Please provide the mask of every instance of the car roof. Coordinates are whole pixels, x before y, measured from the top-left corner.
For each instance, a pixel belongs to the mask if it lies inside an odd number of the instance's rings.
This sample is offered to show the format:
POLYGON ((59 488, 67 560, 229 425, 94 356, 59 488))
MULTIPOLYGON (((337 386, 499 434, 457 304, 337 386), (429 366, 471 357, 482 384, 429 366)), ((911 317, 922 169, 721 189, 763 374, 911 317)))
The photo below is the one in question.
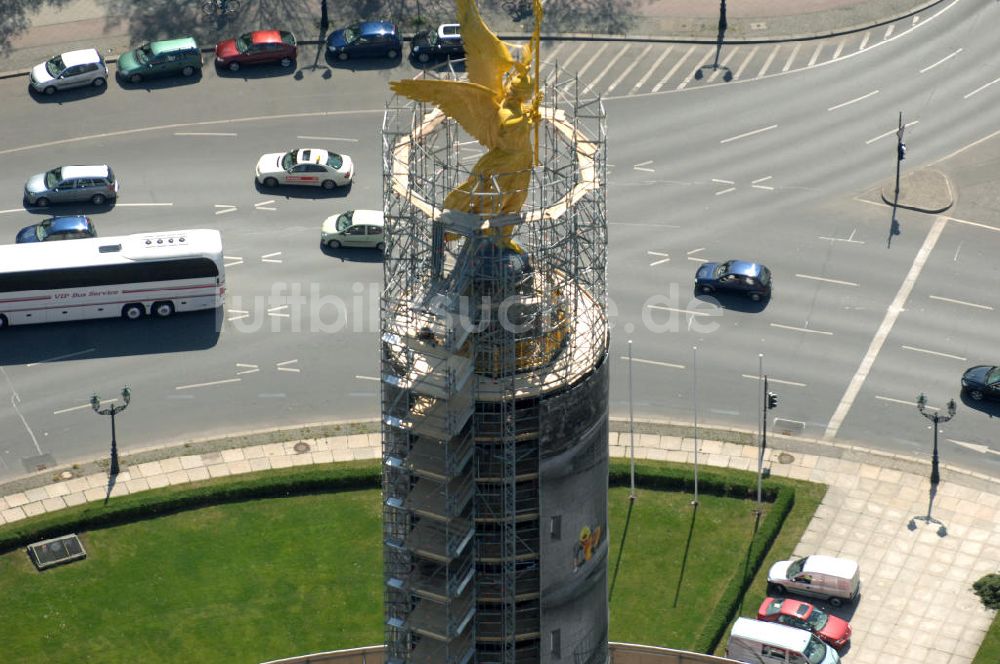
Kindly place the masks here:
POLYGON ((366 224, 376 226, 384 226, 384 215, 382 211, 378 210, 357 209, 353 211, 352 220, 352 225, 366 224))
POLYGON ((733 260, 728 262, 728 269, 731 274, 750 277, 756 277, 760 275, 763 266, 759 264, 740 260, 733 260))
POLYGON ((65 66, 69 67, 83 64, 98 63, 102 62, 102 58, 96 49, 90 48, 61 53, 61 57, 65 66))
POLYGON ((198 49, 197 43, 193 37, 183 37, 179 38, 149 42, 151 52, 156 55, 173 52, 180 50, 194 49, 198 49))
POLYGON ((55 216, 41 223, 46 223, 50 232, 55 231, 89 230, 91 224, 89 218, 83 215, 73 215, 69 216, 55 216))
POLYGON ((110 168, 106 165, 70 165, 61 167, 61 174, 64 179, 87 177, 108 177, 110 173, 110 168))
POLYGON ((389 21, 368 21, 357 24, 356 29, 361 36, 368 36, 388 34, 395 34, 397 31, 395 24, 389 21))
POLYGON ((822 555, 811 555, 806 558, 803 572, 810 573, 819 573, 828 574, 844 578, 852 578, 858 570, 858 565, 855 561, 846 559, 822 555))
POLYGON ((275 30, 258 30, 250 33, 250 41, 255 44, 272 43, 282 43, 283 41, 281 31, 275 30))
POLYGON ((788 649, 793 649, 800 653, 813 638, 810 632, 778 623, 753 620, 742 617, 737 619, 733 626, 731 633, 732 637, 745 638, 788 649))
POLYGON ((329 154, 328 150, 316 148, 298 148, 292 151, 295 153, 296 163, 305 163, 322 164, 326 163, 329 154))

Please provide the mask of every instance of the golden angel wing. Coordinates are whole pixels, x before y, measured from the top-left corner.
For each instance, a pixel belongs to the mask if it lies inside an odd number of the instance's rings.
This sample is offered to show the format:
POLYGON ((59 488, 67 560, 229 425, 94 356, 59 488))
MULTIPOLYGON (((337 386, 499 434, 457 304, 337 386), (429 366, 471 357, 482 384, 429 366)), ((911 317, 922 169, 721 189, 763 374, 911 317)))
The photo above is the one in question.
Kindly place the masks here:
POLYGON ((433 103, 448 116, 455 119, 467 132, 488 149, 494 148, 497 144, 500 126, 498 116, 499 104, 493 91, 481 85, 473 83, 442 80, 409 79, 391 82, 390 86, 396 93, 416 101, 433 103))
POLYGON ((465 66, 469 81, 483 86, 493 91, 498 97, 502 95, 503 77, 513 64, 514 60, 507 46, 487 27, 478 11, 475 0, 456 0, 458 21, 461 25, 461 32, 466 55, 465 66))

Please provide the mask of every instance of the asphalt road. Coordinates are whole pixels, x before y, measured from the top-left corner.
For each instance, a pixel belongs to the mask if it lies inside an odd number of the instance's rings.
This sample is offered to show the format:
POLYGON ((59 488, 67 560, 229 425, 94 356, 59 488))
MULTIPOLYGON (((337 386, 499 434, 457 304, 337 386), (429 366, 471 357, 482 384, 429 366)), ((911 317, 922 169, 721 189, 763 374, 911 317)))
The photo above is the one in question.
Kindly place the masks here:
MULTIPOLYGON (((991 333, 996 320, 1000 212, 987 173, 1000 151, 990 140, 935 165, 953 178, 960 195, 948 218, 900 210, 900 235, 890 236, 891 210, 877 202, 877 188, 894 174, 896 114, 903 111, 909 154, 903 168, 919 170, 997 131, 1000 57, 990 35, 1000 16, 997 3, 959 2, 884 29, 826 41, 724 48, 716 70, 712 45, 546 43, 545 56, 580 74, 581 89, 606 94, 609 131, 609 289, 614 327, 613 415, 627 415, 627 341, 632 338, 634 411, 637 417, 691 421, 696 365, 700 424, 755 429, 758 418, 758 370, 762 366, 780 403, 769 415, 768 427, 926 457, 932 434, 912 403, 922 390, 935 408, 958 396, 959 376, 968 365, 999 362, 991 333), (698 261, 733 257, 762 260, 775 272, 775 295, 767 305, 698 296, 691 290, 698 261)), ((94 457, 107 451, 108 422, 88 409, 91 392, 111 399, 127 382, 134 400, 116 422, 122 452, 183 439, 282 425, 377 416, 379 254, 360 251, 327 252, 319 246, 319 223, 343 208, 381 208, 381 116, 390 80, 415 74, 410 64, 333 68, 307 50, 295 74, 279 68, 225 75, 207 69, 200 80, 67 93, 52 99, 29 96, 20 78, 0 82, 5 131, 0 146, 6 165, 0 176, 0 225, 9 236, 40 215, 19 206, 26 176, 63 163, 111 163, 121 181, 121 201, 111 209, 89 210, 102 236, 145 230, 208 227, 223 230, 229 296, 223 316, 190 315, 133 324, 110 320, 8 329, 0 342, 0 480, 16 476, 39 464, 94 457), (357 161, 357 179, 350 191, 259 190, 251 173, 259 154, 310 144, 348 153, 357 161)), ((960 404, 957 417, 942 428, 942 460, 992 473, 1000 472, 1000 444, 994 442, 993 408, 960 404)))

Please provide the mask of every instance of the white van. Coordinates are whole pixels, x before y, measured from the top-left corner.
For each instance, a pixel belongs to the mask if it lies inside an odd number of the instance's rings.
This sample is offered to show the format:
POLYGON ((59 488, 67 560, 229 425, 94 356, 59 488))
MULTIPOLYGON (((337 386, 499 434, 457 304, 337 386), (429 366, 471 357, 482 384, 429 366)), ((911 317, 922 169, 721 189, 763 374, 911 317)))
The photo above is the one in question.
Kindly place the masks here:
POLYGON ((771 566, 768 574, 770 593, 780 595, 790 592, 817 597, 828 601, 835 607, 841 606, 844 601, 854 601, 860 590, 860 574, 857 562, 847 559, 821 555, 812 555, 796 560, 780 561, 771 566))
POLYGON ((753 620, 741 617, 736 620, 730 635, 725 654, 727 658, 750 664, 839 664, 840 658, 837 652, 809 632, 781 624, 753 620))

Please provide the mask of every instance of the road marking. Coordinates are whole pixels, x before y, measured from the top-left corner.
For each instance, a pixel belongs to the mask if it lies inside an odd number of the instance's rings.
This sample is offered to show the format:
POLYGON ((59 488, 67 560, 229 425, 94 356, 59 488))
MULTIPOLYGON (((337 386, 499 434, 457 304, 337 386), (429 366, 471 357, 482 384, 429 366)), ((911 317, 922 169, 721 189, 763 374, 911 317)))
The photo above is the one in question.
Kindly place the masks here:
POLYGON ((696 48, 693 44, 688 50, 674 65, 660 81, 652 88, 651 92, 658 92, 662 87, 673 75, 681 66, 696 48))
POLYGON ((782 72, 787 72, 790 68, 793 61, 801 47, 802 42, 797 42, 795 45, 784 66, 782 69, 782 72))
MULTIPOLYGON (((897 134, 898 127, 883 134, 877 136, 866 141, 866 145, 874 142, 885 137, 897 134)), ((911 122, 903 124, 904 129, 919 123, 919 119, 911 122)))
POLYGON ((905 345, 900 346, 907 350, 953 359, 960 361, 967 361, 967 358, 951 354, 905 345))
POLYGON ((831 60, 835 60, 839 58, 839 57, 842 52, 846 42, 846 39, 842 39, 837 46, 831 60))
POLYGON ((817 60, 820 53, 824 45, 821 40, 817 45, 809 61, 808 60, 807 68, 813 66, 817 60))
POLYGON ((661 54, 649 69, 633 87, 633 90, 640 88, 648 79, 672 50, 673 46, 672 45, 667 47, 665 51, 661 54))
POLYGON ((953 217, 949 217, 949 219, 958 223, 975 227, 996 231, 1000 231, 1000 227, 991 226, 986 224, 959 219, 953 217))
POLYGON ((822 236, 818 236, 818 239, 832 241, 836 241, 852 243, 864 244, 864 242, 853 239, 857 229, 853 229, 851 235, 847 238, 837 238, 822 236))
POLYGON ((703 66, 705 66, 708 61, 713 58, 714 46, 707 49, 704 59, 703 57, 696 65, 695 68, 689 73, 675 89, 678 90, 683 90, 690 82, 694 78, 695 74, 701 70, 703 66))
POLYGON ((226 314, 230 314, 226 321, 234 321, 249 318, 250 314, 249 311, 244 310, 228 309, 226 314))
POLYGON ((768 131, 777 127, 777 123, 769 126, 754 130, 732 137, 720 140, 720 143, 724 144, 733 141, 751 136, 768 131))
POLYGON ((1000 77, 989 82, 970 92, 963 96, 963 99, 967 99, 981 91, 986 88, 1000 82, 1000 77))
POLYGON ((981 453, 987 453, 996 455, 1000 455, 1000 451, 994 450, 987 445, 966 442, 953 439, 945 439, 955 444, 972 450, 981 453))
POLYGON ((297 372, 295 373, 301 372, 301 369, 287 366, 291 364, 295 364, 299 361, 296 359, 276 363, 276 367, 278 371, 297 372))
POLYGON ((234 132, 175 132, 174 135, 177 136, 206 136, 229 137, 234 137, 238 134, 234 132))
POLYGON ((933 295, 929 295, 929 298, 941 301, 963 305, 986 310, 994 310, 992 306, 985 305, 939 296, 933 295))
POLYGON ((863 36, 858 49, 859 52, 864 50, 870 38, 870 31, 866 31, 863 36))
POLYGON ((815 276, 802 274, 796 274, 795 276, 800 278, 813 280, 836 284, 857 287, 859 284, 853 282, 838 280, 815 276))
POLYGON ((277 209, 274 207, 265 207, 270 205, 276 201, 273 199, 261 202, 254 204, 255 209, 260 210, 267 210, 274 211, 277 209))
POLYGON ((90 348, 88 349, 53 357, 27 364, 26 367, 31 367, 51 362, 59 361, 90 353, 96 350, 96 348, 90 348))
MULTIPOLYGON (((776 383, 786 385, 802 387, 808 386, 804 383, 792 381, 778 379, 768 376, 768 383, 776 383)), ((745 378, 761 381, 763 379, 757 375, 745 374, 740 375, 745 378)))
POLYGON ((232 378, 217 381, 179 386, 175 387, 175 390, 182 390, 198 388, 238 382, 242 382, 242 378, 232 378))
POLYGON ((297 136, 297 139, 308 140, 338 141, 347 142, 351 142, 356 143, 360 140, 356 138, 336 137, 316 136, 297 136))
MULTIPOLYGON (((633 357, 631 361, 635 362, 670 368, 681 369, 685 369, 684 365, 658 361, 648 360, 633 357)), ((620 359, 628 361, 628 356, 620 356, 620 359)))
POLYGON ((670 258, 668 253, 659 252, 653 251, 647 251, 647 254, 656 256, 664 257, 649 264, 650 267, 655 266, 667 262, 669 262, 670 258))
POLYGON ((701 312, 688 310, 686 309, 674 308, 661 305, 647 305, 648 308, 675 312, 687 314, 693 316, 717 316, 718 314, 714 312, 701 312))
MULTIPOLYGON (((716 196, 724 194, 735 190, 736 186, 731 186, 731 187, 715 192, 716 196)), ((711 181, 720 184, 727 184, 732 185, 735 183, 732 181, 724 180, 713 178, 711 181)))
POLYGON ((290 317, 290 313, 283 313, 283 310, 288 309, 290 305, 280 305, 278 306, 272 307, 267 310, 267 315, 275 317, 290 317))
POLYGON ((53 415, 63 414, 69 412, 90 408, 92 407, 89 402, 78 406, 53 411, 53 415))
POLYGON ((776 56, 781 47, 781 44, 776 44, 774 48, 766 60, 764 64, 758 73, 756 78, 760 78, 764 76, 767 70, 776 56))
POLYGON ((868 98, 876 94, 878 94, 879 90, 875 90, 864 95, 850 100, 834 106, 828 108, 827 111, 833 111, 868 98))
POLYGON ((237 375, 259 372, 259 366, 255 364, 250 364, 236 363, 236 367, 243 370, 237 371, 237 375))
POLYGON ((754 45, 753 47, 746 57, 737 70, 734 74, 733 79, 739 79, 753 57, 756 53, 759 48, 759 45, 754 45))
POLYGON ((915 257, 910 269, 873 338, 868 349, 825 430, 824 438, 829 439, 835 437, 869 373, 878 354, 909 296, 922 269, 941 234, 947 222, 948 217, 938 217, 928 234, 923 244, 915 257))
POLYGON ((567 60, 562 63, 562 67, 564 70, 568 70, 568 66, 583 49, 588 43, 582 41, 575 51, 571 54, 567 60))
POLYGON ((626 54, 631 46, 630 44, 626 44, 624 48, 618 50, 618 53, 611 59, 603 70, 589 83, 584 87, 583 94, 589 93, 600 81, 620 58, 626 54))
POLYGON ((687 255, 690 256, 690 255, 704 250, 706 248, 700 248, 692 250, 691 250, 687 252, 687 255))
POLYGON ((957 50, 946 56, 940 60, 918 71, 920 74, 924 73, 945 62, 953 57, 958 54, 962 52, 963 48, 958 48, 957 50))
POLYGON ((220 215, 236 211, 237 207, 233 205, 223 205, 217 204, 213 206, 217 209, 215 213, 217 216, 220 215), (218 208, 223 208, 219 210, 218 208))
POLYGON ((639 56, 634 59, 631 65, 626 68, 624 72, 607 87, 606 93, 612 92, 622 80, 626 78, 631 72, 640 62, 645 61, 645 57, 651 49, 653 45, 649 43, 639 56))
POLYGON ((647 166, 654 163, 653 160, 647 160, 649 161, 642 162, 633 166, 634 171, 635 170, 652 173, 655 172, 655 169, 647 168, 647 166))
POLYGON ((894 26, 895 25, 891 24, 887 27, 887 29, 883 38, 883 40, 888 40, 889 38, 892 34, 894 30, 894 26))
MULTIPOLYGON (((915 400, 903 400, 877 395, 875 395, 875 399, 889 402, 896 403, 908 406, 915 406, 916 402, 915 400)), ((925 406, 925 410, 931 410, 936 411, 939 409, 928 406, 925 406)))
POLYGON ((355 375, 355 378, 361 380, 366 380, 379 382, 377 381, 381 380, 377 377, 374 377, 362 375, 355 375))
POLYGON ((792 331, 798 331, 802 332, 832 336, 833 332, 817 330, 780 324, 775 323, 771 323, 769 326, 792 331))
POLYGON ((224 256, 224 260, 229 261, 233 261, 228 263, 226 262, 224 266, 228 268, 237 265, 244 263, 242 257, 230 256, 224 256))
POLYGON ((268 263, 283 263, 282 259, 274 257, 280 256, 283 253, 279 251, 267 254, 261 256, 261 261, 268 263))
POLYGON ((604 43, 584 65, 581 69, 578 70, 576 74, 578 79, 582 78, 584 74, 593 64, 600 56, 603 52, 609 45, 609 43, 604 43))
POLYGON ((774 190, 774 187, 758 184, 773 179, 773 176, 767 176, 759 179, 751 181, 751 187, 764 190, 774 190))

